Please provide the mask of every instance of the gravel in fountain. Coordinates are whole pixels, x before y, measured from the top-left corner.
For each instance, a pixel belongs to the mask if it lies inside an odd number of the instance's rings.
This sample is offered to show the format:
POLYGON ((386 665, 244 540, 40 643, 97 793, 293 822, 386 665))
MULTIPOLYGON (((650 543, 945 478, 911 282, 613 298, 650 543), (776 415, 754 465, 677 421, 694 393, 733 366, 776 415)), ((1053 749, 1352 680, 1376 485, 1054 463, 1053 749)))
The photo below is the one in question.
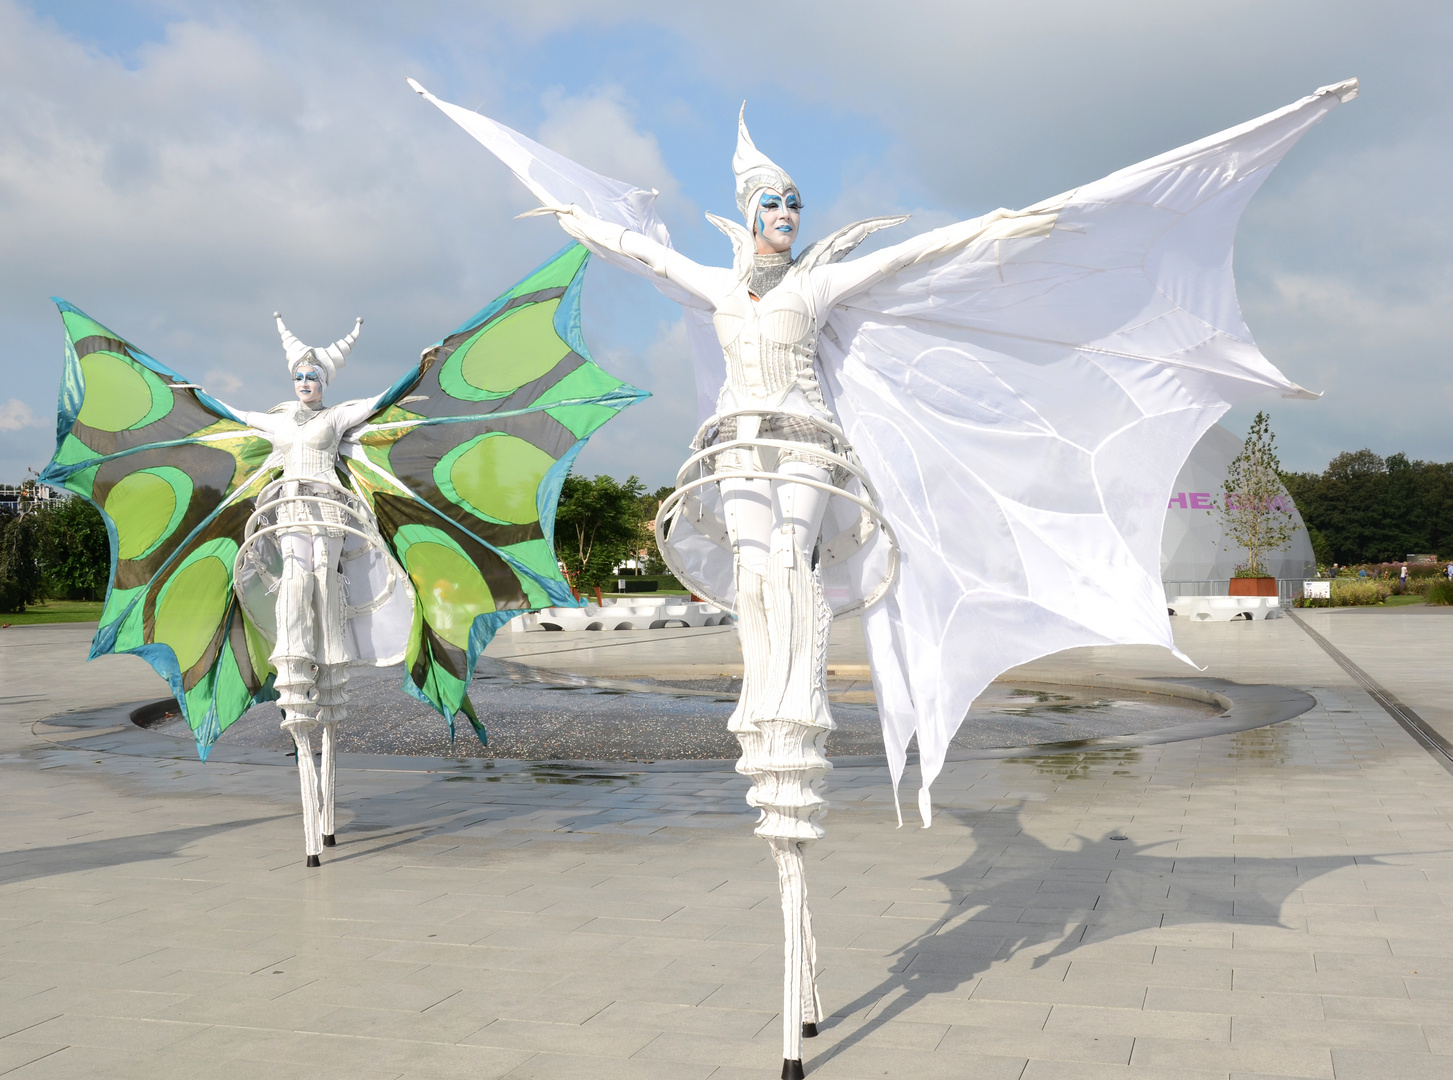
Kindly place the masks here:
MULTIPOLYGON (((488 732, 489 744, 482 745, 463 716, 456 719, 457 738, 451 743, 447 724, 438 713, 402 692, 403 668, 355 668, 349 678, 349 717, 338 727, 339 752, 447 757, 596 761, 637 761, 738 758, 739 747, 725 726, 734 708, 741 680, 728 678, 673 682, 598 679, 547 672, 510 662, 481 658, 469 693, 488 732)), ((984 749, 1149 732, 1217 715, 1214 707, 1182 699, 1076 687, 1017 686, 996 682, 975 702, 950 749, 984 749)), ((831 709, 838 728, 828 738, 828 756, 883 755, 884 747, 870 680, 829 678, 831 709)), ((254 707, 223 734, 224 743, 289 752, 292 740, 279 729, 280 711, 272 704, 254 707)), ((191 734, 182 718, 170 715, 150 730, 191 741, 191 734)))

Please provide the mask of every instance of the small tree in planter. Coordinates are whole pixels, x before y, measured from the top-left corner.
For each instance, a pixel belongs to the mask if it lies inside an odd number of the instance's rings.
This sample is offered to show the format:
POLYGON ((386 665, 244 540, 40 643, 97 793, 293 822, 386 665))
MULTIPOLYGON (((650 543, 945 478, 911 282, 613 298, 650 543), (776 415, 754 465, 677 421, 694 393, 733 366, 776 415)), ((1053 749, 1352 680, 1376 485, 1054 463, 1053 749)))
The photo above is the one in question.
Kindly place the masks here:
POLYGON ((1231 589, 1232 595, 1276 595, 1276 583, 1266 567, 1267 554, 1286 547, 1297 528, 1288 496, 1280 480, 1279 462, 1275 449, 1275 437, 1265 413, 1259 411, 1252 423, 1242 450, 1229 465, 1220 505, 1209 513, 1217 515, 1228 539, 1237 547, 1247 551, 1247 560, 1236 569, 1231 589))

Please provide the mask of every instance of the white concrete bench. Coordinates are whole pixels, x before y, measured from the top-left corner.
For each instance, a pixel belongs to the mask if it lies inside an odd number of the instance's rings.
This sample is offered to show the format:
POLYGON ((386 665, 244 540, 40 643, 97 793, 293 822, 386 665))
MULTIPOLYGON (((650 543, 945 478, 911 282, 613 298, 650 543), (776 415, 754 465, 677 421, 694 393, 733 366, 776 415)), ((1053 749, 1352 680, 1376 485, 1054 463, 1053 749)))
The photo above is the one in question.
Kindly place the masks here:
POLYGON ((1280 618, 1283 614, 1278 596, 1178 596, 1168 600, 1168 607, 1172 616, 1187 617, 1195 621, 1231 621, 1237 619, 1280 618))
POLYGON ((518 617, 506 624, 506 629, 512 632, 586 630, 636 630, 727 625, 734 621, 732 615, 710 603, 672 596, 608 598, 600 606, 590 602, 579 608, 552 607, 518 617))

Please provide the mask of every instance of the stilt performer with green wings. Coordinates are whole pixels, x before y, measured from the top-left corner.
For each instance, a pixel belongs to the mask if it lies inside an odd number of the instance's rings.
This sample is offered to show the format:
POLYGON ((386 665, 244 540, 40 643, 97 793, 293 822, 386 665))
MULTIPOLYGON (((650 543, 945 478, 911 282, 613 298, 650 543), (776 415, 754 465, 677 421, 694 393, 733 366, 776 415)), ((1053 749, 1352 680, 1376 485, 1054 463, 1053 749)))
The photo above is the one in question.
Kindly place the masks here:
POLYGON ((220 734, 253 704, 277 699, 297 746, 308 866, 333 842, 335 728, 346 715, 348 667, 406 665, 403 690, 438 709, 453 730, 455 712, 463 712, 482 741, 486 732, 466 692, 475 663, 497 630, 515 614, 575 602, 553 555, 553 527, 560 486, 588 436, 620 410, 647 395, 598 368, 581 339, 579 297, 588 251, 573 243, 431 348, 400 380, 374 398, 323 406, 323 393, 345 363, 362 325, 329 347, 304 346, 277 317, 296 398, 265 413, 240 411, 221 402, 64 301, 57 299, 67 334, 55 454, 41 480, 89 499, 101 512, 111 541, 112 577, 91 656, 128 652, 144 657, 169 684, 205 758, 220 734), (313 762, 312 733, 321 727, 322 789, 313 762))

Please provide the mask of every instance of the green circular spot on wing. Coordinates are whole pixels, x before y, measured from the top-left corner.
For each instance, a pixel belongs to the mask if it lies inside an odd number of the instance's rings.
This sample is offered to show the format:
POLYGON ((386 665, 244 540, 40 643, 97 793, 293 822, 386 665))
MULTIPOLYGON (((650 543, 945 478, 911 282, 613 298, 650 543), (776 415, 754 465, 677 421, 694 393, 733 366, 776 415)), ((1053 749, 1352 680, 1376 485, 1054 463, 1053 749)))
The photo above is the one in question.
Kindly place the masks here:
POLYGON ((474 340, 461 360, 460 373, 466 382, 482 390, 493 393, 506 393, 539 378, 550 370, 571 351, 554 329, 553 321, 559 300, 552 300, 519 308, 503 318, 474 340))
POLYGON ((78 419, 82 424, 95 429, 114 432, 128 429, 147 416, 153 405, 152 393, 146 379, 132 364, 113 353, 95 351, 80 359, 85 384, 83 404, 78 419))
POLYGON ((527 524, 539 520, 536 499, 537 490, 545 474, 556 463, 551 456, 528 441, 502 433, 485 435, 456 458, 448 475, 456 492, 470 507, 495 520, 515 524, 527 524))
POLYGON ((121 479, 106 497, 105 510, 116 526, 118 542, 117 559, 133 559, 150 549, 166 532, 174 516, 177 504, 177 493, 171 484, 161 476, 150 472, 135 472, 121 479))
POLYGON ((470 629, 476 615, 496 610, 492 594, 475 564, 452 547, 429 541, 411 543, 404 553, 404 560, 429 623, 445 640, 462 649, 467 649, 470 629))
POLYGON ((230 568, 218 557, 208 556, 196 560, 179 570, 169 583, 156 606, 152 641, 169 645, 175 653, 180 670, 186 672, 200 659, 211 640, 225 612, 230 594, 230 568))

